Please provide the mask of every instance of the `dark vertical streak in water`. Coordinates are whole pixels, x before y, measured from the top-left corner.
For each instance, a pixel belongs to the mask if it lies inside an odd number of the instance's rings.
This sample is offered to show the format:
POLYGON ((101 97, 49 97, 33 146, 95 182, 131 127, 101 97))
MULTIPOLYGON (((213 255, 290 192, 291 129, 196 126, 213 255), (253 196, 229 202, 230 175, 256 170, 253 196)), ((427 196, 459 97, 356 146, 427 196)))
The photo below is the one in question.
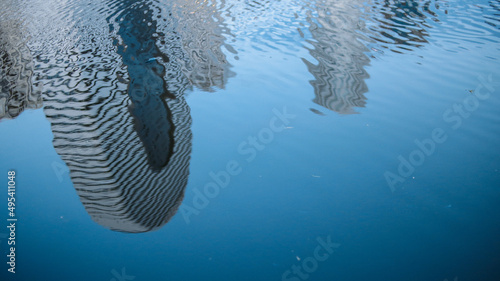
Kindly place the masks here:
POLYGON ((131 5, 125 8, 116 19, 119 24, 118 34, 121 38, 122 44, 117 45, 118 54, 122 55, 123 62, 127 67, 130 80, 127 91, 131 102, 130 111, 134 117, 136 130, 146 150, 151 167, 158 170, 166 165, 172 153, 173 143, 173 127, 169 109, 165 102, 165 98, 176 98, 168 92, 163 78, 165 74, 165 67, 157 61, 157 57, 164 57, 156 45, 155 37, 156 31, 156 22, 148 5, 131 5))

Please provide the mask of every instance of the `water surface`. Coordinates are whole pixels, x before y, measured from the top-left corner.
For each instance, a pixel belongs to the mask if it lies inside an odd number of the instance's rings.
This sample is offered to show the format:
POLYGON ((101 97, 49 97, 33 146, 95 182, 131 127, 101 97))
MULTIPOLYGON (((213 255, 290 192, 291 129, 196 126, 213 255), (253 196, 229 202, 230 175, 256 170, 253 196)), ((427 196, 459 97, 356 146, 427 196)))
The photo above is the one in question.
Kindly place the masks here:
MULTIPOLYGON (((500 276, 499 211, 500 163, 499 92, 500 86, 500 1, 349 1, 345 0, 327 1, 173 1, 5 0, 0 5, 0 117, 1 171, 16 170, 17 178, 16 274, 7 273, 8 264, 1 270, 2 280, 417 280, 498 280, 500 276), (315 249, 330 240, 330 248, 315 249)), ((7 234, 0 231, 3 261, 7 262, 7 234)), ((7 191, 0 194, 6 203, 7 191)))

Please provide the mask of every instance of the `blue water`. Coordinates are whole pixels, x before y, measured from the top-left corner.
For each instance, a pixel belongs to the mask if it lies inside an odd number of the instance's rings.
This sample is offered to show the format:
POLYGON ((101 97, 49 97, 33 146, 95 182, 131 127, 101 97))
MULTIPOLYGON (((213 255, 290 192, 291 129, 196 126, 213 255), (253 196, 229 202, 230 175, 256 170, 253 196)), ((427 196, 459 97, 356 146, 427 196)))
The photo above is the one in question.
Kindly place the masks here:
POLYGON ((87 0, 41 1, 3 1, 0 5, 0 50, 18 50, 23 60, 2 60, 2 70, 10 68, 29 74, 16 76, 17 82, 30 81, 34 84, 18 90, 3 71, 1 99, 9 96, 4 117, 0 122, 0 170, 4 175, 0 200, 4 221, 0 236, 2 253, 1 280, 457 280, 500 280, 500 126, 500 1, 232 1, 107 1, 98 4, 87 0), (8 272, 7 174, 11 169, 16 171, 16 274, 8 272), (42 103, 36 101, 37 90, 41 91, 42 103), (16 97, 26 102, 15 104, 16 97))

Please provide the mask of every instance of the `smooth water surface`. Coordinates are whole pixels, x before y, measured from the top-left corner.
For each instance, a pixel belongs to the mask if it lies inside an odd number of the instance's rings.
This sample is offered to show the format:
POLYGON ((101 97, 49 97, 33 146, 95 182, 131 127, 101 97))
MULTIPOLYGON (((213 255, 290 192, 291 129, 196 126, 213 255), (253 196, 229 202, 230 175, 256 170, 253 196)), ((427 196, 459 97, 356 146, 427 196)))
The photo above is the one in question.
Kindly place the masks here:
POLYGON ((500 1, 390 0, 203 1, 61 0, 2 0, 0 6, 0 163, 2 224, 0 232, 2 280, 416 280, 500 280, 500 110, 500 1), (8 172, 15 171, 15 232, 9 231, 8 172), (10 241, 15 237, 15 273, 9 272, 10 241))

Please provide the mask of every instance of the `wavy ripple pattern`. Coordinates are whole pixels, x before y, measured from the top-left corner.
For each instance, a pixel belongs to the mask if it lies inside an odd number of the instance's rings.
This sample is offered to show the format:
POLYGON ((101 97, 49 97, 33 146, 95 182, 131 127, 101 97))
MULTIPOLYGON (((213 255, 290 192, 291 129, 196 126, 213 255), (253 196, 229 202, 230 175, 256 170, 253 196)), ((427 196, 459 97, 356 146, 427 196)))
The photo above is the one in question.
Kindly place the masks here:
POLYGON ((369 76, 364 67, 369 64, 369 59, 365 53, 369 49, 360 41, 364 38, 358 31, 364 27, 364 23, 360 20, 364 14, 358 5, 362 2, 344 0, 329 2, 317 2, 314 6, 315 13, 308 11, 307 20, 309 24, 309 30, 313 39, 307 41, 314 47, 308 49, 310 54, 317 60, 316 64, 307 60, 303 59, 310 73, 316 78, 310 82, 314 89, 315 95, 314 102, 324 107, 342 114, 348 114, 355 113, 353 107, 364 107, 366 99, 363 94, 369 91, 365 81, 369 76))
POLYGON ((366 106, 366 80, 369 76, 366 69, 370 62, 388 51, 401 55, 411 54, 427 45, 446 41, 445 50, 477 48, 498 53, 500 10, 499 0, 478 2, 434 0, 359 0, 238 1, 195 0, 151 1, 112 0, 104 2, 86 0, 5 0, 0 3, 2 19, 1 33, 2 72, 14 71, 14 76, 2 75, 2 103, 15 105, 2 107, 4 116, 15 116, 25 107, 40 106, 35 91, 30 92, 32 80, 43 84, 45 112, 52 125, 55 148, 70 169, 75 188, 91 217, 104 226, 118 231, 139 232, 157 229, 171 217, 180 203, 187 180, 191 140, 189 109, 183 98, 185 91, 195 86, 208 92, 223 87, 232 74, 225 54, 237 52, 226 42, 243 35, 252 48, 262 51, 272 49, 295 55, 297 46, 306 48, 310 55, 302 61, 313 76, 314 102, 337 113, 356 113, 355 109, 366 106), (16 90, 12 81, 18 84, 21 90, 16 90), (6 31, 21 30, 4 35, 6 31))
POLYGON ((308 3, 307 19, 312 39, 307 40, 314 48, 306 47, 317 62, 316 63, 303 59, 315 79, 311 83, 315 91, 314 102, 324 107, 340 113, 354 113, 354 107, 364 107, 366 103, 365 94, 368 90, 365 81, 369 76, 365 69, 370 62, 370 58, 375 58, 384 54, 384 49, 400 54, 407 54, 443 38, 447 39, 451 46, 464 49, 471 42, 477 47, 491 43, 499 43, 498 29, 497 25, 500 18, 498 11, 499 1, 488 1, 489 5, 465 3, 461 1, 452 2, 437 0, 416 1, 412 0, 390 0, 356 1, 338 0, 336 1, 312 1, 308 3))
POLYGON ((205 91, 212 92, 218 88, 223 89, 229 78, 236 75, 230 70, 230 66, 224 53, 224 49, 233 54, 238 53, 230 45, 224 42, 229 38, 234 36, 225 22, 222 12, 225 8, 225 1, 207 0, 188 1, 184 0, 175 0, 173 1, 166 1, 153 10, 155 18, 159 19, 162 23, 157 26, 158 46, 162 53, 167 55, 170 59, 166 64, 167 68, 167 81, 176 81, 168 84, 168 89, 173 92, 179 91, 179 85, 189 88, 196 87, 205 91))
POLYGON ((24 26, 22 22, 17 21, 5 20, 5 11, 3 8, 0 12, 0 51, 0 119, 5 118, 15 118, 26 108, 36 109, 42 106, 41 90, 40 85, 33 86, 32 79, 34 68, 33 58, 30 50, 26 44, 27 39, 22 37, 24 26))
POLYGON ((372 12, 368 20, 372 22, 369 27, 369 37, 379 43, 385 48, 398 53, 404 53, 423 46, 428 42, 426 38, 430 36, 429 31, 433 26, 432 22, 439 22, 438 11, 443 5, 446 6, 446 1, 438 1, 428 0, 424 1, 406 0, 375 0, 371 5, 372 12))
MULTIPOLYGON (((66 0, 34 1, 18 14, 28 23, 26 27, 32 37, 28 44, 33 55, 34 67, 33 79, 44 85, 44 110, 54 135, 53 145, 70 170, 70 176, 77 194, 92 220, 111 230, 136 233, 156 230, 169 221, 181 204, 188 179, 192 137, 190 110, 184 98, 185 91, 193 86, 209 91, 217 87, 223 87, 231 73, 223 52, 220 48, 224 45, 223 22, 205 2, 175 1, 171 2, 115 0, 105 2, 66 0), (181 24, 178 19, 173 19, 176 6, 181 4, 193 8, 202 20, 196 22, 196 16, 181 24), (205 27, 201 35, 191 32, 201 26, 205 27)), ((7 0, 6 8, 13 10, 16 1, 7 0)))

